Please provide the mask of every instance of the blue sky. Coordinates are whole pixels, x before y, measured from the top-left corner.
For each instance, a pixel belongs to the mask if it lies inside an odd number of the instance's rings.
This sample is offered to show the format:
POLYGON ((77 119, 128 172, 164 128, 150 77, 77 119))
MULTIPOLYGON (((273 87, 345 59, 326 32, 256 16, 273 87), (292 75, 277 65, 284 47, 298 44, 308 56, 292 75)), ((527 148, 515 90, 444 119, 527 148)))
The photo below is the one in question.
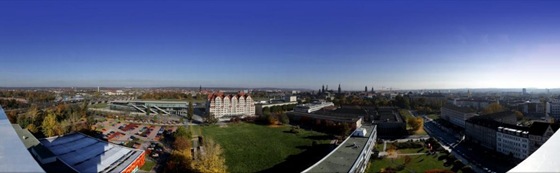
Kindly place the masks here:
POLYGON ((560 60, 560 3, 552 1, 499 1, 495 2, 475 1, 238 1, 77 1, 0 1, 0 86, 106 86, 129 87, 189 86, 228 87, 283 87, 319 89, 323 83, 333 88, 341 82, 343 89, 362 90, 364 85, 398 89, 453 88, 519 88, 524 87, 559 88, 560 60))

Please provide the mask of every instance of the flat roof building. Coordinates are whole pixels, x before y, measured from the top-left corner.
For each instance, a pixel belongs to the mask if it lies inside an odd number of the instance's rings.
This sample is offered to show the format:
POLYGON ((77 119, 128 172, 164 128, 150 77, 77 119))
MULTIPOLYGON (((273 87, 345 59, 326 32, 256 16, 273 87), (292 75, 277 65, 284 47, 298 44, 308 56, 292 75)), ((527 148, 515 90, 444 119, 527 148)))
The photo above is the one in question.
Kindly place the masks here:
POLYGON ((79 133, 73 133, 64 136, 45 138, 40 140, 41 144, 50 150, 61 161, 76 172, 124 172, 126 173, 135 172, 145 163, 145 151, 133 149, 118 145, 113 144, 79 133))
POLYGON ((22 143, 10 122, 9 121, 2 107, 0 106, 0 166, 0 172, 45 172, 38 163, 34 159, 23 143, 22 143))
POLYGON ((350 173, 359 172, 365 172, 368 163, 372 153, 375 143, 377 137, 376 126, 368 123, 366 123, 359 128, 355 130, 351 136, 350 136, 331 152, 326 156, 316 163, 307 169, 301 172, 307 173, 322 172, 352 172, 350 173))
POLYGON ((295 112, 300 112, 309 113, 314 112, 326 107, 333 106, 335 105, 331 102, 317 101, 316 102, 305 104, 301 104, 296 106, 294 109, 295 112))

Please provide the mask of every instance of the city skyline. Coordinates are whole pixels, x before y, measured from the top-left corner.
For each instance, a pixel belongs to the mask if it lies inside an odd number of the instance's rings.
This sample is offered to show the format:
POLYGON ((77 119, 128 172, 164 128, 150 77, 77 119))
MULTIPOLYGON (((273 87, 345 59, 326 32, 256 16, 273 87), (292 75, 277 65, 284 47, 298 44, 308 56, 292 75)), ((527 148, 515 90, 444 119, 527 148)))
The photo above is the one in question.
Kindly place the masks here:
POLYGON ((303 88, 318 90, 324 83, 334 90, 342 83, 342 90, 363 90, 365 85, 369 88, 420 89, 503 88, 560 88, 560 81, 553 80, 560 71, 556 66, 560 61, 557 57, 560 53, 560 12, 555 9, 560 3, 551 1, 465 2, 424 1, 420 2, 399 2, 283 1, 257 2, 253 1, 229 2, 110 2, 38 2, 2 1, 0 5, 0 57, 0 87, 196 87, 200 85, 211 87, 280 88, 303 88))

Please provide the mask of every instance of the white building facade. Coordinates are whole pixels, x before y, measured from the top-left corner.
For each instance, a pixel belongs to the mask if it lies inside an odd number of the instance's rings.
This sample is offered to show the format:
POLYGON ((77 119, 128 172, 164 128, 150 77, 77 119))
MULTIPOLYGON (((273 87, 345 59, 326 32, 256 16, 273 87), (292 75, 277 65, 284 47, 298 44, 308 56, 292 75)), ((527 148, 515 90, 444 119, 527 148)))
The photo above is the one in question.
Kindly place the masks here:
POLYGON ((252 98, 247 94, 241 93, 234 95, 225 95, 221 93, 209 95, 206 106, 208 113, 213 115, 217 118, 229 117, 238 116, 255 116, 255 104, 252 98))
POLYGON ((525 130, 521 130, 503 127, 498 127, 498 130, 496 134, 496 142, 497 146, 496 151, 502 153, 506 155, 512 154, 513 157, 520 159, 524 159, 530 155, 529 146, 529 132, 525 130))

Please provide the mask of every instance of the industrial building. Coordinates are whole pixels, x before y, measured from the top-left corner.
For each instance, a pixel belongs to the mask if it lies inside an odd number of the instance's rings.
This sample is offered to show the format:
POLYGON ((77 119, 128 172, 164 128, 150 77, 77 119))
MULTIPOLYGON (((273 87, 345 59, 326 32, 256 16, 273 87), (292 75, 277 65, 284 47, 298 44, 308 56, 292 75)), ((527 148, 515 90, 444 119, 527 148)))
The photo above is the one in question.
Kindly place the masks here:
POLYGON ((157 101, 135 100, 129 100, 125 101, 113 101, 109 103, 109 108, 113 110, 130 111, 142 113, 157 114, 186 114, 188 107, 188 102, 180 101, 157 101))
POLYGON ((128 173, 135 172, 145 163, 145 152, 142 150, 137 150, 118 145, 113 144, 79 133, 73 133, 68 135, 46 138, 39 140, 41 144, 54 153, 59 160, 77 172, 100 172, 104 173, 111 172, 119 172, 128 173))

